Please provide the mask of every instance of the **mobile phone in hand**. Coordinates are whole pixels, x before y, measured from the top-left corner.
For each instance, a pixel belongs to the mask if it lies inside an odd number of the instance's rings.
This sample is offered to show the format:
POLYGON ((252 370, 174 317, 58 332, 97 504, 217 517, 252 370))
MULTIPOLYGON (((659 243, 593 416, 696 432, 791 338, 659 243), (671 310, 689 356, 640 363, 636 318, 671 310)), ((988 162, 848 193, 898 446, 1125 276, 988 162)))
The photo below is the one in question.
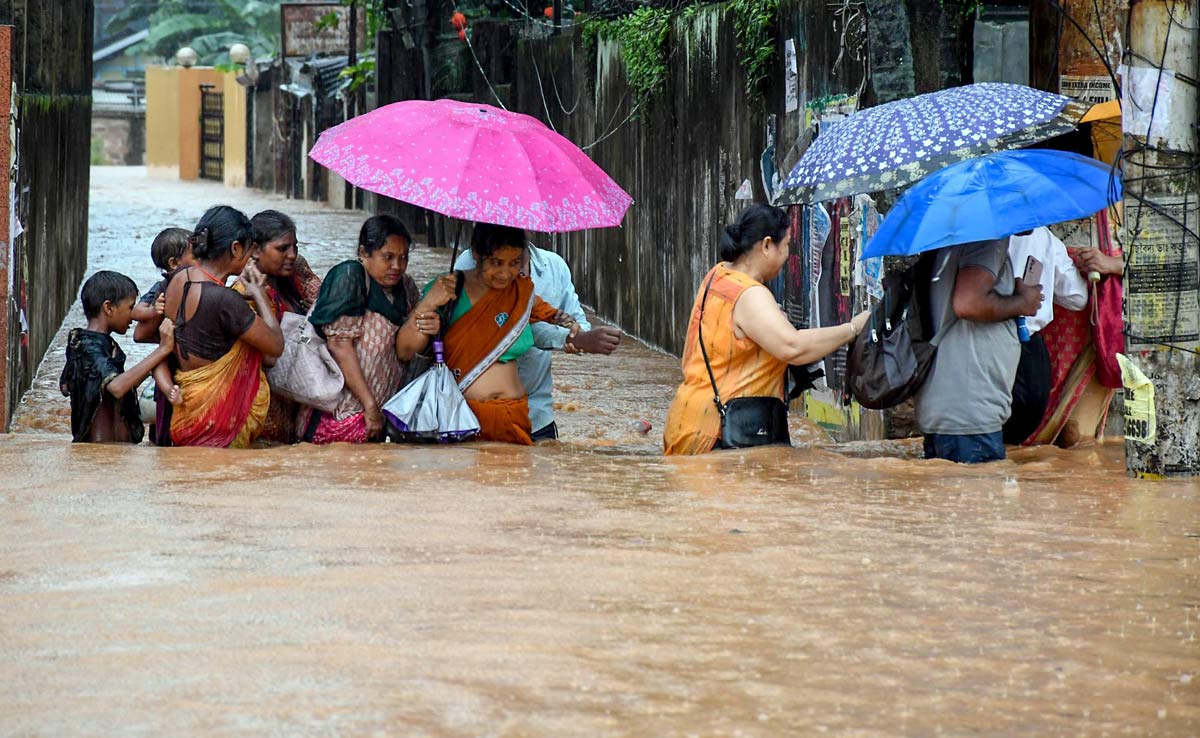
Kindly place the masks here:
POLYGON ((1027 259, 1022 279, 1023 283, 1029 285, 1029 284, 1040 285, 1043 271, 1043 263, 1030 254, 1027 259))

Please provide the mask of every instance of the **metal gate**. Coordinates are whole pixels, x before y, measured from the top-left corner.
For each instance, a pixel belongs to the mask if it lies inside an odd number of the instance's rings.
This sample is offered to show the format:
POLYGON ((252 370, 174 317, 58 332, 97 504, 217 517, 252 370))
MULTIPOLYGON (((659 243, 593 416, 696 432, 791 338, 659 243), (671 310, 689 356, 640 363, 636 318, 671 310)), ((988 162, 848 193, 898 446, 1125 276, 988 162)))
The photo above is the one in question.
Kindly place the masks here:
POLYGON ((224 142, 224 124, 223 93, 214 91, 214 84, 200 84, 201 96, 200 136, 201 155, 199 177, 218 180, 223 180, 224 142))

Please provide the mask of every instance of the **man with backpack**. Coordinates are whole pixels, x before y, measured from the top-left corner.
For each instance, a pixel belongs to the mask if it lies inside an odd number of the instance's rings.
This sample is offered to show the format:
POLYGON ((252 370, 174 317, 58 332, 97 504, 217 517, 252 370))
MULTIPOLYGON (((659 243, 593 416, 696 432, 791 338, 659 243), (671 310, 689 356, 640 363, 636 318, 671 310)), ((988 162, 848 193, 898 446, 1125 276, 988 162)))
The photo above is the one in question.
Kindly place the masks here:
POLYGON ((933 327, 939 337, 931 371, 915 397, 917 425, 924 435, 925 456, 963 463, 977 463, 1005 459, 1002 429, 1011 412, 1012 388, 1021 351, 1015 319, 1036 314, 1043 298, 1040 284, 1026 285, 1016 278, 1008 255, 1007 238, 946 247, 935 253, 929 295, 933 327))

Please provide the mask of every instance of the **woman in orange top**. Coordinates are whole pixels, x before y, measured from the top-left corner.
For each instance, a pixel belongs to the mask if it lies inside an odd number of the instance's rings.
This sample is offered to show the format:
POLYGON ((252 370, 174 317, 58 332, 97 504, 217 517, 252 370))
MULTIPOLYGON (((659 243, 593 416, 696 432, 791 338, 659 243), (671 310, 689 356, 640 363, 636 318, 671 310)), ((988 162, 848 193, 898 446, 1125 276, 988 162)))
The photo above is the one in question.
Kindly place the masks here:
POLYGON ((787 365, 804 365, 817 361, 853 340, 865 324, 870 312, 862 312, 848 323, 832 327, 798 330, 792 327, 765 284, 779 274, 788 257, 790 234, 785 210, 757 203, 742 211, 736 224, 727 226, 721 245, 722 261, 704 277, 692 309, 682 363, 684 377, 669 411, 664 434, 664 450, 667 455, 701 454, 714 450, 720 437, 720 416, 714 400, 713 388, 699 344, 701 304, 708 289, 703 312, 703 338, 722 403, 740 397, 785 397, 785 378, 787 365))

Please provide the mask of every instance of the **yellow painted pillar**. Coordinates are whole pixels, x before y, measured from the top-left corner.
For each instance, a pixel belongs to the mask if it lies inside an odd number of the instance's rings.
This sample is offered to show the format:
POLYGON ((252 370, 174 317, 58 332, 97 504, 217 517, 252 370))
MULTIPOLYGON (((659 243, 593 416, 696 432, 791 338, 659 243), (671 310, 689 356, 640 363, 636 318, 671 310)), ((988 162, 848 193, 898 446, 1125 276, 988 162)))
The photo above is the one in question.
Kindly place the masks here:
POLYGON ((226 72, 223 78, 224 104, 224 153, 223 174, 224 182, 227 187, 244 187, 246 183, 247 141, 247 122, 248 90, 236 81, 237 72, 226 72))
POLYGON ((150 175, 174 179, 180 177, 180 147, 179 122, 180 106, 179 102, 180 84, 178 68, 156 67, 146 67, 146 129, 145 133, 147 170, 150 175))

